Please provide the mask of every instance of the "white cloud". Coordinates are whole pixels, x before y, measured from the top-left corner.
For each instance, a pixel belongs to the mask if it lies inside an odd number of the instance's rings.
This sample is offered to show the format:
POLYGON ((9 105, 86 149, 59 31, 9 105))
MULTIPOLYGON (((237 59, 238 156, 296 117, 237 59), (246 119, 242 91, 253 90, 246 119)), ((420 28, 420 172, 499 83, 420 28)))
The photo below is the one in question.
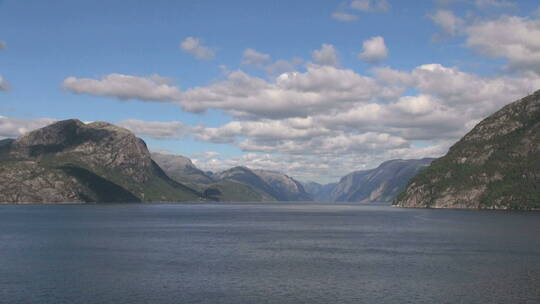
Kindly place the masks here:
POLYGON ((200 38, 192 37, 186 37, 180 44, 180 48, 185 51, 191 54, 200 59, 206 60, 210 60, 214 58, 215 54, 214 50, 202 44, 202 40, 200 38))
POLYGON ((318 64, 323 65, 338 66, 339 64, 337 53, 333 45, 329 44, 322 44, 321 49, 319 50, 314 50, 312 53, 313 61, 318 64))
POLYGON ((12 118, 8 117, 0 116, 0 138, 15 138, 33 130, 43 127, 56 121, 55 119, 47 118, 28 119, 18 118, 12 118))
POLYGON ((349 13, 336 11, 337 12, 332 13, 332 15, 331 15, 333 19, 344 22, 350 22, 354 21, 358 19, 358 16, 354 15, 349 13))
POLYGON ((270 141, 266 142, 255 139, 248 138, 239 142, 237 145, 245 151, 272 153, 282 153, 294 155, 322 155, 338 157, 342 155, 348 155, 358 153, 370 154, 371 155, 398 148, 403 148, 408 146, 407 141, 399 136, 395 136, 385 133, 366 132, 359 134, 348 134, 344 133, 327 136, 312 137, 303 141, 290 140, 270 141))
POLYGON ((405 96, 401 98, 393 105, 402 112, 408 114, 419 115, 428 114, 434 110, 434 102, 429 96, 423 95, 417 96, 405 96))
MULTIPOLYGON (((258 78, 241 71, 227 72, 223 79, 204 86, 190 88, 181 92, 167 81, 158 77, 144 93, 155 97, 155 84, 166 83, 172 93, 164 94, 171 101, 192 112, 200 112, 210 109, 222 110, 233 116, 233 121, 215 127, 193 126, 178 122, 151 122, 136 120, 122 121, 118 123, 140 135, 161 139, 181 139, 187 136, 200 141, 232 144, 248 154, 234 159, 220 158, 212 154, 212 164, 216 166, 229 166, 239 164, 283 171, 297 177, 320 177, 330 168, 339 176, 362 166, 373 167, 385 159, 438 156, 444 153, 450 144, 465 134, 480 120, 506 104, 540 88, 540 78, 530 75, 485 77, 465 72, 455 67, 448 67, 436 63, 420 65, 410 70, 395 70, 389 67, 374 68, 372 77, 363 75, 352 70, 328 65, 308 63, 303 71, 288 72, 271 79, 258 78), (403 92, 416 92, 406 96, 403 92), (416 141, 422 141, 423 145, 416 145, 416 141)), ((112 86, 104 79, 89 81, 96 86, 83 86, 82 93, 151 100, 133 86, 112 86)))
POLYGON ((242 62, 240 62, 244 65, 250 65, 261 66, 269 62, 271 58, 270 55, 258 52, 256 50, 249 48, 248 48, 244 50, 243 55, 242 62))
POLYGON ((412 80, 409 73, 392 69, 389 67, 377 67, 372 70, 373 74, 375 75, 377 79, 385 83, 386 85, 391 84, 405 85, 408 86, 412 85, 412 80))
POLYGON ((303 59, 296 57, 291 60, 287 60, 281 59, 277 60, 274 62, 263 67, 263 68, 269 76, 274 76, 279 75, 283 73, 293 72, 297 70, 299 64, 300 65, 303 61, 303 59))
POLYGON ((439 9, 432 15, 427 16, 447 34, 453 36, 459 34, 459 33, 464 25, 464 21, 459 17, 455 15, 452 11, 447 10, 439 9))
POLYGON ((236 71, 229 74, 226 80, 204 87, 191 88, 185 91, 178 103, 186 110, 192 112, 201 112, 211 108, 221 109, 237 117, 281 118, 288 117, 304 117, 311 114, 335 108, 342 108, 353 102, 396 95, 400 93, 380 88, 373 79, 359 75, 351 70, 341 69, 330 66, 308 65, 305 73, 298 72, 284 73, 270 82, 248 75, 241 71, 236 71))
POLYGON ((0 78, 0 91, 8 91, 11 87, 1 75, 0 78))
POLYGON ((362 52, 357 55, 362 60, 369 63, 376 63, 381 61, 386 58, 388 54, 388 50, 385 44, 384 38, 380 36, 376 36, 364 41, 363 44, 363 48, 362 52))
MULTIPOLYGON (((295 57, 290 60, 279 59, 273 62, 272 63, 271 56, 268 54, 262 53, 250 48, 244 50, 241 62, 242 65, 249 65, 265 71, 268 76, 273 77, 279 75, 283 73, 296 71, 299 65, 303 63, 303 59, 295 57)), ((225 70, 224 73, 226 76, 232 72, 229 70, 225 70)))
POLYGON ((486 116, 506 104, 512 101, 529 94, 540 88, 540 79, 534 76, 514 77, 509 76, 487 77, 482 77, 464 72, 456 68, 445 67, 439 64, 426 64, 417 67, 409 72, 397 71, 386 68, 375 71, 375 74, 385 77, 385 81, 392 81, 396 84, 416 89, 425 94, 436 96, 442 104, 460 111, 464 114, 474 115, 476 119, 486 116))
POLYGON ((391 7, 387 0, 353 0, 350 5, 351 8, 361 11, 366 12, 384 12, 389 11, 391 7))
POLYGON ((467 40, 466 42, 468 46, 476 50, 483 55, 494 58, 506 58, 508 61, 508 67, 516 71, 533 72, 540 74, 540 19, 532 19, 513 16, 502 16, 497 19, 477 21, 466 28, 467 40))
MULTIPOLYGON (((387 77, 384 82, 389 86, 394 86, 405 88, 410 88, 419 91, 419 95, 403 96, 396 95, 386 100, 374 98, 380 92, 374 79, 365 78, 351 71, 327 67, 313 66, 312 74, 304 73, 286 74, 273 85, 263 81, 260 85, 271 95, 291 90, 304 92, 321 100, 334 100, 308 112, 294 112, 307 107, 291 105, 289 112, 285 102, 282 109, 287 115, 273 117, 261 112, 251 120, 233 121, 219 127, 208 128, 200 126, 187 128, 192 135, 199 140, 220 143, 233 143, 247 152, 281 153, 293 155, 341 155, 356 153, 374 156, 382 151, 402 149, 415 140, 429 141, 434 143, 440 140, 449 141, 455 140, 467 132, 476 122, 509 102, 525 95, 540 85, 540 80, 536 79, 502 77, 492 78, 483 78, 437 64, 429 64, 420 66, 408 72, 382 68, 376 71, 376 75, 383 69, 383 75, 392 74, 400 77, 387 77), (359 88, 366 89, 372 81, 376 90, 364 98, 336 100, 332 95, 331 90, 347 92, 358 97, 359 88)), ((257 97, 250 99, 251 94, 244 94, 244 100, 235 100, 236 104, 228 104, 238 111, 246 109, 241 103, 253 103, 259 99, 263 105, 272 103, 257 97)), ((223 83, 230 91, 234 89, 223 83)))
POLYGON ((187 136, 192 134, 196 128, 187 125, 181 122, 166 122, 146 121, 131 119, 129 120, 124 120, 117 123, 118 125, 130 130, 136 134, 140 136, 146 136, 157 139, 181 139, 187 136))
POLYGON ((64 89, 76 94, 87 94, 91 95, 113 97, 121 100, 138 99, 148 101, 170 101, 178 98, 180 94, 180 90, 170 84, 172 80, 156 75, 142 77, 120 74, 109 74, 98 80, 87 78, 83 78, 69 77, 65 79, 62 85, 64 89))
POLYGON ((275 120, 249 121, 233 121, 216 128, 201 128, 197 130, 197 138, 207 141, 214 142, 233 142, 238 137, 242 137, 255 138, 259 141, 264 141, 308 139, 314 137, 331 134, 329 130, 322 127, 314 127, 311 119, 291 118, 293 119, 275 120))

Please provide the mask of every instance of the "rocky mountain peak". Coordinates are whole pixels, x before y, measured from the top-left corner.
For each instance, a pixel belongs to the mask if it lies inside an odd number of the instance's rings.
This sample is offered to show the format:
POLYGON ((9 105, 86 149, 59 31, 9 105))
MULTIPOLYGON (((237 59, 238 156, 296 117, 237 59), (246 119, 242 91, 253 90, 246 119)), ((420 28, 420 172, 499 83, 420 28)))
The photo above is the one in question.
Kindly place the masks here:
POLYGON ((119 170, 123 174, 127 174, 138 182, 146 182, 146 174, 152 167, 152 161, 145 143, 128 130, 105 122, 95 122, 86 124, 76 119, 59 121, 43 128, 30 132, 16 140, 12 143, 11 156, 18 158, 30 158, 43 159, 53 157, 62 157, 67 160, 71 159, 78 162, 82 162, 91 169, 102 167, 119 170))
POLYGON ((0 185, 0 201, 13 202, 55 202, 128 201, 132 202, 141 201, 198 199, 200 194, 192 189, 170 179, 152 159, 145 143, 128 130, 105 122, 84 123, 76 119, 62 120, 32 132, 13 140, 3 140, 0 145, 0 185))

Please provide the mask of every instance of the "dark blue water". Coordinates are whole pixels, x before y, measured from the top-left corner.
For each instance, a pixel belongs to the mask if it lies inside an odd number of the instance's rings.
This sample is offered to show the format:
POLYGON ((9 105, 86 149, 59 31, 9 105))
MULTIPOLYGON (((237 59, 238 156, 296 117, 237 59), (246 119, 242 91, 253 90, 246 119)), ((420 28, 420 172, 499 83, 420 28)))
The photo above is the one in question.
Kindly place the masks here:
POLYGON ((0 206, 0 303, 393 303, 540 303, 540 213, 484 212, 445 210, 416 210, 376 206, 325 205, 284 203, 267 205, 249 204, 229 204, 43 206, 0 206))

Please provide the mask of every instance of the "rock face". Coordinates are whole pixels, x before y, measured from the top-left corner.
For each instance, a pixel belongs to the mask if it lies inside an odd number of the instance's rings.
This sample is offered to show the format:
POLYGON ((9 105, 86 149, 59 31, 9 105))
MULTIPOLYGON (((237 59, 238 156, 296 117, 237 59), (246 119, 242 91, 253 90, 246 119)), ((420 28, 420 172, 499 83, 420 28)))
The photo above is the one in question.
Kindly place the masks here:
POLYGON ((151 155, 152 159, 173 179, 179 182, 187 184, 210 184, 215 182, 215 180, 204 172, 196 167, 189 158, 179 155, 174 155, 158 153, 153 152, 151 155))
POLYGON ((540 209, 540 90, 533 94, 508 105, 482 121, 452 147, 444 157, 436 160, 425 170, 413 178, 404 192, 399 195, 394 204, 403 207, 498 209, 540 209))
POLYGON ((314 201, 321 202, 332 202, 333 200, 331 195, 333 191, 337 184, 338 183, 321 184, 314 182, 307 182, 303 184, 306 191, 308 193, 312 196, 314 201))
POLYGON ((406 186, 410 179, 420 171, 429 165, 433 159, 429 158, 414 160, 391 160, 383 163, 375 169, 358 171, 353 172, 341 178, 339 182, 332 190, 330 194, 331 201, 338 202, 359 202, 363 203, 374 202, 391 202, 406 186))
POLYGON ((251 170, 248 168, 239 166, 214 174, 214 178, 221 180, 235 181, 249 186, 262 196, 264 200, 293 201, 302 201, 311 200, 311 196, 307 193, 299 182, 288 176, 277 172, 265 170, 251 170))
POLYGON ((97 122, 85 124, 75 119, 60 121, 29 133, 15 140, 5 140, 0 143, 0 202, 17 203, 112 202, 163 201, 196 200, 200 198, 200 193, 170 179, 152 159, 145 143, 127 130, 104 122, 97 122))

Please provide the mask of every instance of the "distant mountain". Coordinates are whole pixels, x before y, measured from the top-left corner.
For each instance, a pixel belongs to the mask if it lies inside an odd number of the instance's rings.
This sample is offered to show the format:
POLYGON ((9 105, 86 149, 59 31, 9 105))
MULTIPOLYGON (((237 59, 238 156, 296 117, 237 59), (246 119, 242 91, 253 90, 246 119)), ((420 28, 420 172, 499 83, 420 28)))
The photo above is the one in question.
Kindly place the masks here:
POLYGON ((426 168, 433 159, 427 158, 416 160, 391 160, 383 163, 376 169, 356 171, 342 177, 338 183, 321 184, 314 182, 308 182, 304 183, 304 187, 308 193, 312 196, 315 201, 326 202, 359 202, 363 203, 374 202, 391 202, 405 187, 410 179, 417 173, 424 168, 426 168))
POLYGON ((252 171, 265 181, 273 190, 275 194, 276 199, 283 201, 311 201, 313 200, 312 196, 307 193, 301 183, 295 180, 295 179, 284 174, 276 171, 264 170, 258 169, 252 171))
POLYGON ((451 148, 445 156, 436 160, 425 170, 413 178, 404 192, 398 196, 394 204, 403 207, 498 209, 540 209, 540 90, 533 94, 510 104, 483 120, 451 148))
POLYGON ((188 184, 210 184, 216 181, 206 173, 195 166, 189 158, 179 155, 164 154, 153 152, 151 155, 152 159, 172 178, 178 182, 188 184))
POLYGON ((186 184, 202 193, 205 199, 217 201, 244 202, 254 202, 274 200, 274 198, 265 192, 254 189, 245 183, 239 182, 232 179, 224 180, 210 172, 205 172, 196 167, 190 159, 185 156, 159 153, 152 153, 151 156, 163 169, 167 175, 177 182, 186 184))
POLYGON ((202 200, 200 193, 169 178, 151 158, 145 143, 128 130, 103 122, 96 122, 87 124, 75 119, 71 119, 57 122, 29 133, 15 140, 4 140, 0 142, 0 202, 15 203, 40 203, 113 202, 166 201, 202 200))
POLYGON ((414 160, 392 160, 384 162, 375 169, 358 171, 353 172, 341 178, 339 182, 332 191, 331 196, 332 200, 338 202, 391 202, 406 186, 410 179, 420 171, 429 165, 433 159, 429 158, 414 160))
POLYGON ((303 184, 305 191, 311 195, 314 201, 323 202, 332 202, 333 200, 331 195, 333 191, 337 184, 338 183, 321 184, 314 182, 307 182, 303 184))
POLYGON ((310 194, 306 193, 303 187, 299 182, 288 176, 278 172, 263 170, 252 170, 245 167, 239 166, 214 174, 213 177, 220 180, 224 180, 235 181, 249 186, 262 196, 264 200, 292 201, 307 200, 311 200, 310 194))

